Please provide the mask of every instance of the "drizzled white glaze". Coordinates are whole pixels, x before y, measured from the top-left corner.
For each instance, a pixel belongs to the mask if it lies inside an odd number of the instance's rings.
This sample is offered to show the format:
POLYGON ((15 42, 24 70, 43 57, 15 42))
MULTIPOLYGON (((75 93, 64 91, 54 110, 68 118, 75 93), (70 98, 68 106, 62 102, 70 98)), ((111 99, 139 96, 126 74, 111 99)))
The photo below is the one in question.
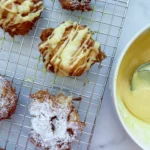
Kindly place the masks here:
POLYGON ((3 28, 7 28, 5 27, 10 26, 20 23, 22 23, 28 21, 32 22, 34 19, 34 18, 38 17, 41 13, 43 9, 43 1, 39 1, 39 2, 35 4, 34 5, 33 0, 25 0, 20 4, 16 4, 17 0, 1 0, 0 3, 0 24, 2 24, 3 28), (31 8, 35 8, 34 9, 37 7, 41 8, 37 11, 31 11, 31 8), (3 18, 4 12, 5 14, 7 10, 8 14, 6 18, 3 18), (27 13, 27 15, 23 16, 23 14, 24 14, 27 13))
POLYGON ((104 58, 98 58, 98 55, 100 55, 100 43, 96 42, 91 46, 89 46, 90 42, 92 42, 92 38, 93 32, 87 27, 82 27, 82 30, 80 25, 76 22, 68 21, 66 21, 56 28, 55 28, 53 32, 47 39, 47 40, 40 44, 39 47, 40 52, 43 54, 45 62, 44 63, 48 70, 52 65, 54 68, 54 72, 62 76, 68 76, 72 71, 73 73, 71 74, 75 75, 81 70, 88 70, 91 65, 96 61, 99 61, 104 58), (72 28, 70 32, 67 36, 64 36, 64 34, 69 27, 73 27, 72 28), (63 41, 62 45, 56 50, 56 47, 63 41), (52 55, 52 58, 50 59, 49 55, 52 55), (84 61, 81 65, 80 61, 84 61), (71 69, 75 68, 75 70, 71 69))

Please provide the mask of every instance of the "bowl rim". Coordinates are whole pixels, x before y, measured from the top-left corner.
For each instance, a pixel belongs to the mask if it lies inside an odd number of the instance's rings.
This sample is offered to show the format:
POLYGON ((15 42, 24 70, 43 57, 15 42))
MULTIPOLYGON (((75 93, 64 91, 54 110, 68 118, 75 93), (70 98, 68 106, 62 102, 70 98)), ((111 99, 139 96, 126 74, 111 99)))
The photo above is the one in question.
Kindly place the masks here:
POLYGON ((121 53, 118 57, 117 61, 115 63, 115 67, 114 72, 112 78, 112 94, 113 102, 115 106, 115 110, 117 114, 117 116, 118 116, 121 123, 126 132, 131 138, 140 148, 145 149, 145 146, 137 140, 126 126, 121 115, 117 104, 118 104, 117 100, 116 91, 116 83, 119 69, 122 61, 126 53, 127 52, 134 41, 145 32, 149 30, 147 29, 150 29, 150 24, 148 24, 134 35, 125 47, 121 53))

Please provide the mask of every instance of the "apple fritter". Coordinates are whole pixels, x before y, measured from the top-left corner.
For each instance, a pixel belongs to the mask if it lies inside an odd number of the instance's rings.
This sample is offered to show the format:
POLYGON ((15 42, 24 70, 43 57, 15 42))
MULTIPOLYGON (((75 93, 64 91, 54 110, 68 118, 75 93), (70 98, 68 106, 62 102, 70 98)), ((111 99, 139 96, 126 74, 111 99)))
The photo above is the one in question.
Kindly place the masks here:
POLYGON ((92 65, 97 62, 101 62, 106 56, 101 50, 100 46, 100 42, 94 41, 92 37, 93 33, 87 26, 83 26, 75 22, 69 21, 65 21, 67 22, 64 22, 54 29, 53 28, 47 29, 44 30, 41 34, 41 38, 42 42, 39 45, 39 50, 40 52, 43 56, 43 60, 46 68, 54 73, 55 73, 61 76, 80 76, 92 66, 90 65, 92 65))
POLYGON ((30 106, 29 112, 33 117, 31 121, 32 128, 30 141, 38 147, 40 147, 47 150, 51 149, 52 150, 71 150, 71 144, 76 138, 78 133, 81 133, 84 127, 85 127, 85 123, 81 122, 78 114, 76 110, 72 101, 72 96, 68 96, 68 97, 62 94, 60 94, 57 96, 51 94, 47 91, 43 91, 41 90, 36 93, 31 95, 32 96, 30 97, 34 99, 30 106))
POLYGON ((13 37, 16 35, 26 35, 32 28, 35 22, 39 19, 40 15, 43 10, 44 6, 43 5, 43 0, 0 0, 0 27, 6 32, 7 32, 13 37))
POLYGON ((63 9, 74 11, 75 10, 87 11, 91 11, 92 9, 90 5, 91 0, 59 0, 61 4, 63 9))
POLYGON ((14 112, 15 112, 17 105, 18 99, 17 97, 15 88, 12 87, 12 82, 11 82, 7 80, 3 77, 0 74, 0 121, 4 119, 9 119, 14 112))

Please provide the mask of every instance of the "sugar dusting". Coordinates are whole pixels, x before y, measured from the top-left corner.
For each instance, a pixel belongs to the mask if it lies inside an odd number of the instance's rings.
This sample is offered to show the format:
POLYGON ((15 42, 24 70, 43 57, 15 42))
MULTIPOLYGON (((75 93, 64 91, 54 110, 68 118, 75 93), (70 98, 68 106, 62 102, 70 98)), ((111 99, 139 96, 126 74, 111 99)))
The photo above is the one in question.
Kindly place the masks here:
POLYGON ((69 106, 68 108, 67 105, 62 105, 58 103, 55 106, 51 99, 43 102, 40 101, 35 99, 31 104, 29 110, 31 115, 34 116, 32 120, 31 119, 32 127, 31 136, 36 142, 41 144, 41 147, 44 147, 49 148, 53 150, 62 150, 69 149, 68 144, 75 140, 76 135, 77 137, 77 132, 80 130, 79 127, 76 122, 68 122, 68 116, 70 112, 69 106), (67 133, 67 129, 72 129, 73 133, 74 134, 70 134, 68 131, 67 133), (60 145, 61 145, 61 147, 57 146, 60 145))
MULTIPOLYGON (((89 4, 90 4, 91 0, 65 0, 66 2, 66 6, 68 2, 68 6, 70 4, 72 8, 73 6, 74 10, 78 9, 76 10, 81 10, 88 11, 92 9, 89 4)), ((63 3, 63 0, 59 0, 62 1, 63 3)))
POLYGON ((11 85, 9 85, 9 87, 8 88, 8 83, 10 84, 9 81, 5 80, 1 75, 0 78, 0 118, 8 117, 7 116, 8 114, 11 109, 14 105, 17 100, 15 93, 13 95, 11 90, 10 92, 9 89, 11 85), (6 94, 5 92, 6 88, 8 90, 6 94))
POLYGON ((71 1, 67 0, 73 5, 83 5, 83 6, 90 2, 90 0, 69 0, 71 1))
POLYGON ((4 88, 6 84, 6 80, 2 77, 0 75, 0 114, 3 118, 5 115, 5 113, 6 115, 8 111, 6 107, 5 106, 9 104, 8 100, 2 96, 4 88))

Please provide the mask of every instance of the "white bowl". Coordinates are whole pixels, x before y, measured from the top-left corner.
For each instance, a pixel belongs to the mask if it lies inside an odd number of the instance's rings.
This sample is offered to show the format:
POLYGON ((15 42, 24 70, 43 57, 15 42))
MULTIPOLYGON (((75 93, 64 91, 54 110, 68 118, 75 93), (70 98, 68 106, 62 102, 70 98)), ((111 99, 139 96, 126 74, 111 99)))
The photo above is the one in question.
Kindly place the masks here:
MULTIPOLYGON (((150 25, 147 25, 147 26, 137 33, 127 45, 115 63, 116 64, 111 82, 112 85, 111 86, 112 94, 116 111, 120 121, 122 125, 128 134, 142 149, 146 150, 150 150, 150 125, 147 124, 138 119, 131 114, 125 106, 121 99, 118 97, 117 90, 117 84, 116 86, 117 81, 118 73, 122 62, 125 61, 126 55, 126 53, 133 49, 130 49, 132 45, 140 39, 144 39, 148 33, 149 35, 150 33, 150 25)), ((150 44, 149 42, 149 46, 150 48, 150 44)), ((139 44, 141 43, 139 42, 138 42, 139 44)), ((129 61, 131 60, 126 60, 129 61)), ((149 37, 150 39, 150 36, 149 37)), ((138 47, 138 44, 137 45, 138 47)))

